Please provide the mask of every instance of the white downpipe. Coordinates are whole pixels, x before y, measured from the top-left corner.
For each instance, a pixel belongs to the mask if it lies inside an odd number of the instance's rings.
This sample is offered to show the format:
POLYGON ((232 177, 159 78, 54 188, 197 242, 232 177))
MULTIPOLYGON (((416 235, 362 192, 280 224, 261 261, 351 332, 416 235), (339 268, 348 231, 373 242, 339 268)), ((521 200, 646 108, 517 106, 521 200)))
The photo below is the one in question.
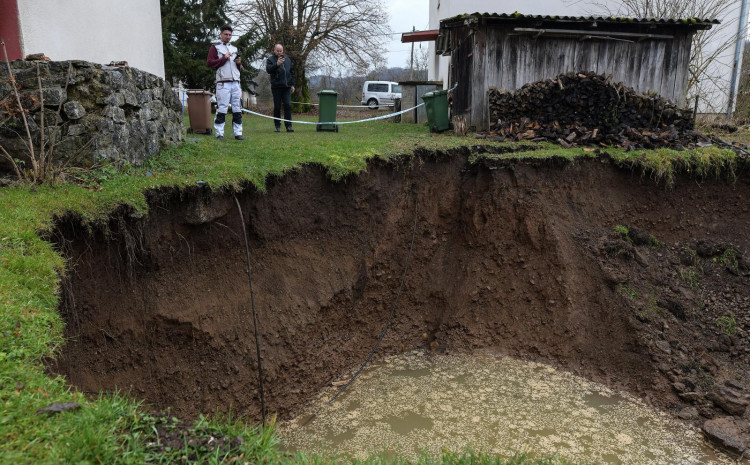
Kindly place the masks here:
POLYGON ((734 63, 732 72, 732 76, 730 84, 730 92, 727 112, 727 116, 731 118, 735 109, 739 84, 741 65, 746 35, 748 7, 748 0, 742 0, 736 44, 734 63))

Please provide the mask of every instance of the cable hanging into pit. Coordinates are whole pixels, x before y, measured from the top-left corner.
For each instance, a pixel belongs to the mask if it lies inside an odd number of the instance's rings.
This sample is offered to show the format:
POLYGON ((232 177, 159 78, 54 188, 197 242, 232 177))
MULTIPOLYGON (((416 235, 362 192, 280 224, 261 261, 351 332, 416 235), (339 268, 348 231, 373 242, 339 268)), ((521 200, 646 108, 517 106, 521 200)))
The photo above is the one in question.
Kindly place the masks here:
MULTIPOLYGON (((367 357, 347 383, 341 386, 337 393, 328 401, 327 405, 332 404, 357 378, 362 371, 371 360, 388 330, 397 308, 398 301, 404 286, 407 273, 412 256, 416 233, 418 218, 418 196, 415 189, 413 190, 414 198, 414 215, 411 238, 405 265, 397 292, 392 305, 391 310, 385 325, 377 341, 367 357)), ((314 412, 301 426, 305 426, 318 415, 314 412)))
POLYGON ((262 419, 262 424, 265 428, 266 423, 266 419, 264 399, 264 392, 262 366, 259 340, 257 314, 254 301, 254 291, 252 275, 251 256, 244 218, 240 204, 235 194, 233 194, 241 222, 244 241, 246 252, 249 284, 250 288, 251 307, 252 311, 257 360, 258 366, 258 374, 260 398, 262 419))

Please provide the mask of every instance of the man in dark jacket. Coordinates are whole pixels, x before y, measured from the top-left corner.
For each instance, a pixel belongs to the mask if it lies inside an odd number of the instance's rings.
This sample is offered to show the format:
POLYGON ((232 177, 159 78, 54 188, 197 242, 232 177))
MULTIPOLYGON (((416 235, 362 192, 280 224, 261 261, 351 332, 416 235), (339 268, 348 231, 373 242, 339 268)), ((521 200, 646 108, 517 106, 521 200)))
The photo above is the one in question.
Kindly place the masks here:
POLYGON ((274 55, 270 56, 266 61, 266 70, 269 74, 274 104, 274 117, 275 131, 279 133, 281 124, 280 117, 282 103, 284 108, 284 113, 285 125, 287 132, 293 132, 291 120, 291 94, 294 90, 295 76, 290 59, 284 55, 283 45, 277 43, 274 48, 274 55))

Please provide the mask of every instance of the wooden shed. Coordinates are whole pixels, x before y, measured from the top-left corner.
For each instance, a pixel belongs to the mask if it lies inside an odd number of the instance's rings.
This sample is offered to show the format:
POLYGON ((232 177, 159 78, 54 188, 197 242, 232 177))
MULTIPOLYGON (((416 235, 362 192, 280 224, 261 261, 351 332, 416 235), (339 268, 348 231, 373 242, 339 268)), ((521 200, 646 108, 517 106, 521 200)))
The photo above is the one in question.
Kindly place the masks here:
POLYGON ((610 75, 615 82, 622 82, 640 92, 654 91, 680 105, 684 105, 692 38, 696 31, 710 28, 718 20, 690 19, 643 19, 603 17, 571 17, 486 13, 473 13, 441 20, 436 50, 438 54, 451 56, 449 88, 459 83, 452 96, 452 111, 454 115, 464 115, 468 126, 481 130, 488 129, 488 117, 487 90, 492 87, 514 91, 527 83, 554 77, 562 73, 594 71, 599 74, 610 75))

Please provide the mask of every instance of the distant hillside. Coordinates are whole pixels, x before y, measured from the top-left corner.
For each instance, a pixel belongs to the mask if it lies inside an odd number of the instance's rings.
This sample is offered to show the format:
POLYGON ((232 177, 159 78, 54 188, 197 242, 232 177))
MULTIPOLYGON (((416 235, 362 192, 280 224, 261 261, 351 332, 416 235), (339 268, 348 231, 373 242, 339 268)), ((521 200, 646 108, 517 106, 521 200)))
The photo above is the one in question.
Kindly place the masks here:
POLYGON ((310 94, 313 101, 317 101, 317 92, 324 89, 336 90, 338 93, 338 103, 357 104, 361 102, 362 87, 365 81, 370 80, 398 81, 416 79, 426 79, 427 75, 427 70, 415 71, 413 79, 410 76, 410 70, 407 68, 393 67, 395 68, 386 68, 364 75, 340 76, 338 77, 326 75, 316 75, 308 77, 308 82, 310 89, 310 94))

